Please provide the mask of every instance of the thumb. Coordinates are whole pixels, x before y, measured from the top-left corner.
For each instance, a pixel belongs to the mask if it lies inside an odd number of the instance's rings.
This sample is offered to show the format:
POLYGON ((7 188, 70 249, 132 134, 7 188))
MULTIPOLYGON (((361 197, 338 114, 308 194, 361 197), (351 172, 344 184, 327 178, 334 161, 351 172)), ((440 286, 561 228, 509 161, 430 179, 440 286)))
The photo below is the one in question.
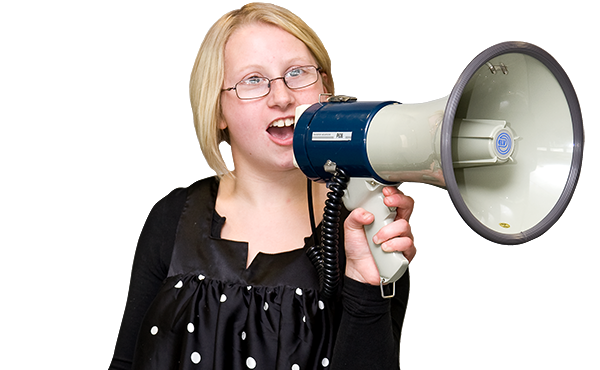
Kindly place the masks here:
POLYGON ((360 230, 362 231, 364 226, 371 224, 374 220, 374 216, 369 212, 361 208, 356 208, 358 209, 353 210, 347 218, 345 222, 345 228, 349 231, 355 231, 360 230))
POLYGON ((374 220, 374 216, 370 213, 361 208, 356 208, 358 209, 353 210, 347 218, 344 223, 344 228, 345 236, 346 243, 357 244, 362 244, 366 243, 366 237, 363 226, 371 224, 374 220))
POLYGON ((370 224, 374 221, 374 215, 360 208, 358 208, 351 212, 344 224, 344 231, 346 259, 346 276, 358 281, 375 285, 379 282, 380 277, 368 244, 366 235, 364 230, 364 226, 370 224))

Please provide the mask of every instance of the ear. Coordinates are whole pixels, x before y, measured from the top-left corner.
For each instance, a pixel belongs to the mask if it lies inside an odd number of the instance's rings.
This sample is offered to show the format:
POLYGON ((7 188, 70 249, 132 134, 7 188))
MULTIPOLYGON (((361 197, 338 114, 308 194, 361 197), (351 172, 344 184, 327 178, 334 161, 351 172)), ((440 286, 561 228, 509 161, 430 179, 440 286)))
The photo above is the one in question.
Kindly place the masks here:
POLYGON ((218 125, 219 129, 219 142, 225 141, 229 144, 230 144, 230 140, 229 135, 228 126, 225 120, 223 119, 221 120, 220 120, 218 125))
POLYGON ((321 72, 322 80, 323 89, 325 94, 329 93, 328 89, 327 88, 328 80, 328 76, 325 72, 321 72))

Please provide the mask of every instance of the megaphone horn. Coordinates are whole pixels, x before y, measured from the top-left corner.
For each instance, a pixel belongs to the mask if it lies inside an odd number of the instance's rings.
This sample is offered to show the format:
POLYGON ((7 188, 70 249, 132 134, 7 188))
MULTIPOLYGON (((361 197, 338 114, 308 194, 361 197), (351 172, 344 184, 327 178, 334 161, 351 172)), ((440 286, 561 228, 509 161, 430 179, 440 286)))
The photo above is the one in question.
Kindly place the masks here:
POLYGON ((384 185, 398 185, 403 182, 427 183, 447 189, 454 205, 465 222, 476 232, 490 241, 502 244, 520 244, 538 237, 548 230, 561 216, 573 195, 579 176, 582 162, 584 137, 581 113, 577 97, 568 76, 554 58, 537 46, 522 42, 505 42, 486 49, 468 65, 447 97, 421 104, 401 104, 395 101, 363 102, 352 99, 336 99, 298 108, 294 138, 294 155, 297 166, 312 180, 330 182, 337 166, 351 178, 343 200, 348 209, 362 207, 375 214, 375 222, 366 231, 383 283, 393 282, 401 277, 408 263, 400 253, 386 253, 371 241, 372 235, 393 219, 394 214, 375 197, 382 197, 380 190, 384 185))
POLYGON ((475 58, 462 73, 448 98, 441 135, 441 149, 442 165, 450 196, 460 215, 471 228, 487 239, 500 244, 520 244, 537 238, 549 229, 562 215, 574 192, 580 173, 583 155, 584 135, 581 112, 575 91, 566 73, 552 56, 537 46, 521 42, 507 42, 490 47, 475 58), (453 127, 459 119, 482 116, 507 120, 518 135, 515 145, 520 153, 513 155, 515 162, 501 168, 456 168, 450 160, 459 144, 454 138, 462 126, 453 127), (501 73, 490 71, 490 65, 497 66, 502 64, 506 70, 501 73), (486 203, 494 208, 483 209, 486 203))

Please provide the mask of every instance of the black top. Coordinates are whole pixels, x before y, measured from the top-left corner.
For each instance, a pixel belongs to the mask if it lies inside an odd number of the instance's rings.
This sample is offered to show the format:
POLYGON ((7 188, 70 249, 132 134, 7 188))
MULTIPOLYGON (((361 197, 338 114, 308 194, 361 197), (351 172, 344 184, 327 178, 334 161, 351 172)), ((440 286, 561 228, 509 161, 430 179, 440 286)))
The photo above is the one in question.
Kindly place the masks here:
MULTIPOLYGON (((133 267, 128 301, 110 369, 296 369, 363 369, 370 366, 379 369, 397 369, 400 334, 407 302, 409 280, 407 274, 396 284, 396 297, 390 301, 381 298, 379 287, 374 287, 345 278, 341 298, 326 301, 319 296, 317 274, 305 253, 313 241, 313 237, 305 238, 305 248, 277 254, 259 253, 246 269, 247 243, 220 239, 220 231, 225 220, 214 211, 219 180, 213 177, 197 182, 186 189, 176 189, 156 204, 149 216, 139 240, 133 267)), ((343 265, 343 248, 339 248, 343 265)), ((344 210, 344 220, 348 213, 344 210)))

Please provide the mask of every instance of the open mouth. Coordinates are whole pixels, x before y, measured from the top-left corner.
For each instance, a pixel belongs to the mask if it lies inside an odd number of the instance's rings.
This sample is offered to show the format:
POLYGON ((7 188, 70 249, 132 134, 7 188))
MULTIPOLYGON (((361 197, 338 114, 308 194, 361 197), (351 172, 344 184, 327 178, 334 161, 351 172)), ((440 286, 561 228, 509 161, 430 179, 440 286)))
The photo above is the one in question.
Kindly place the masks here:
POLYGON ((267 130, 267 131, 271 136, 280 141, 285 141, 289 140, 293 138, 294 128, 294 118, 286 118, 282 119, 279 119, 272 122, 267 130))

